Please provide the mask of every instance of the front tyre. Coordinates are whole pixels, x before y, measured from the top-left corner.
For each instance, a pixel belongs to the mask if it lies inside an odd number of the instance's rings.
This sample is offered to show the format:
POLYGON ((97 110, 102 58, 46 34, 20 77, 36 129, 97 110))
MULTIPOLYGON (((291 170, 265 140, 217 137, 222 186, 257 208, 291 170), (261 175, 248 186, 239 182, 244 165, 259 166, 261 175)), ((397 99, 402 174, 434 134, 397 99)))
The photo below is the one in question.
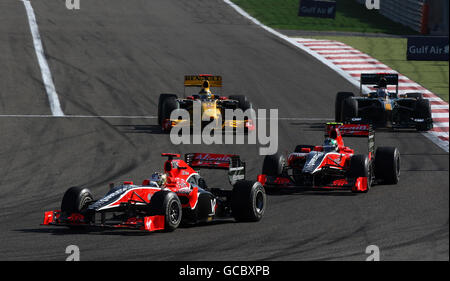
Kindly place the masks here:
POLYGON ((173 192, 169 191, 157 191, 152 197, 150 203, 150 211, 151 215, 164 215, 165 220, 164 229, 165 232, 171 232, 175 230, 180 225, 182 217, 182 208, 180 200, 177 195, 173 192))
POLYGON ((165 99, 169 98, 173 98, 177 99, 178 98, 177 95, 173 94, 160 94, 158 101, 158 124, 161 126, 164 118, 163 113, 163 106, 165 99))
POLYGON ((350 160, 350 163, 349 176, 354 179, 360 178, 362 177, 367 178, 367 189, 361 192, 367 192, 370 190, 372 177, 370 161, 367 155, 353 155, 350 160))
POLYGON ((161 117, 164 123, 164 120, 170 119, 170 118, 172 111, 179 109, 179 104, 176 98, 174 97, 167 97, 164 101, 162 105, 162 110, 161 117))
POLYGON ((234 186, 232 192, 232 200, 231 204, 232 210, 232 214, 236 221, 242 222, 240 221, 254 222, 258 221, 262 218, 266 208, 266 203, 267 201, 265 192, 263 187, 261 183, 257 182, 242 180, 244 181, 238 181, 234 186))
POLYGON ((88 207, 90 203, 94 201, 92 194, 89 189, 83 187, 75 186, 68 189, 65 193, 62 200, 61 207, 61 212, 69 216, 73 213, 80 213, 88 207))

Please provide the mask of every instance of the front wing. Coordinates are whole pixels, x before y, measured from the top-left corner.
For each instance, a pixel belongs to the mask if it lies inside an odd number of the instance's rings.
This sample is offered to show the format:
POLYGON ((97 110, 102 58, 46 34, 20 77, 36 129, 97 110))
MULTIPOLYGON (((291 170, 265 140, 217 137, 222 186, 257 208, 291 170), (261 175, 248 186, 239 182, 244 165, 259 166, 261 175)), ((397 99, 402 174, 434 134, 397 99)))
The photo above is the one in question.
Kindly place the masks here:
MULTIPOLYGON (((231 128, 234 130, 238 128, 243 128, 246 130, 251 131, 255 130, 255 128, 254 123, 250 120, 226 120, 218 127, 222 129, 231 128)), ((165 119, 167 120, 163 120, 162 129, 165 131, 170 131, 173 127, 177 126, 182 127, 187 127, 191 128, 193 126, 193 122, 191 120, 173 119, 165 119)))
POLYGON ((123 222, 117 223, 89 223, 85 222, 85 218, 82 214, 74 213, 67 217, 62 214, 60 210, 46 211, 44 215, 44 220, 41 225, 65 226, 68 227, 81 227, 104 228, 116 229, 120 228, 125 229, 131 229, 147 231, 152 232, 152 231, 163 230, 165 226, 165 219, 163 215, 148 216, 141 218, 136 218, 132 217, 123 222))
POLYGON ((257 176, 257 181, 261 183, 266 189, 288 189, 292 190, 296 189, 301 190, 329 190, 327 191, 336 190, 350 190, 353 192, 366 192, 369 186, 367 177, 359 177, 355 179, 339 179, 334 181, 328 185, 303 185, 305 186, 298 185, 291 179, 289 177, 277 176, 269 176, 261 174, 257 176))

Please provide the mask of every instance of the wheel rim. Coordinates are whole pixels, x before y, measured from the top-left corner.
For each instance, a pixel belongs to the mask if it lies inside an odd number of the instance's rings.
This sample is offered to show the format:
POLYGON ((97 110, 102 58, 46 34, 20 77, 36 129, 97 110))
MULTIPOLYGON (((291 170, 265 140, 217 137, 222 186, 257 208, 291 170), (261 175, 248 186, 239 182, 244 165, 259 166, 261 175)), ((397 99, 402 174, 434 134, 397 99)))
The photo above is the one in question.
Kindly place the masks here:
POLYGON ((397 156, 396 159, 396 175, 397 179, 399 178, 400 174, 400 157, 397 156))
POLYGON ((93 201, 91 197, 87 196, 81 199, 83 200, 80 203, 79 210, 81 211, 85 210, 88 206, 89 203, 93 201))
POLYGON ((264 208, 264 197, 262 192, 260 191, 258 192, 257 192, 255 201, 256 209, 257 213, 261 214, 264 208))
POLYGON ((170 204, 169 213, 169 218, 172 223, 176 224, 178 221, 180 217, 180 210, 179 206, 176 201, 174 201, 170 204))

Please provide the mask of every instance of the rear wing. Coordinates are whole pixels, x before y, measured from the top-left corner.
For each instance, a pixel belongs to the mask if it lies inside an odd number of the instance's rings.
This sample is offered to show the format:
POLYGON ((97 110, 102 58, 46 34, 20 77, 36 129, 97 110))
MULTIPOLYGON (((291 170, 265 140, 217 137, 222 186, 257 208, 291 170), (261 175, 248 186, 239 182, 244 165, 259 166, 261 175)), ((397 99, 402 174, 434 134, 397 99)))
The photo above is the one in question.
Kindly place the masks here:
POLYGON ((187 87, 201 87, 206 80, 209 81, 209 87, 222 87, 222 77, 208 74, 201 74, 197 75, 186 75, 184 78, 184 86, 187 87))
POLYGON ((230 184, 234 185, 238 180, 245 180, 245 162, 241 160, 239 155, 227 154, 198 153, 186 153, 185 156, 185 162, 192 168, 219 169, 228 170, 228 175, 230 184))
POLYGON ((362 93, 362 89, 363 85, 378 85, 378 84, 383 77, 386 81, 386 85, 395 85, 396 87, 396 92, 398 95, 398 74, 394 73, 362 73, 360 77, 360 93, 362 93))
POLYGON ((373 154, 375 150, 375 133, 371 124, 347 124, 332 122, 326 124, 326 128, 325 137, 333 137, 337 138, 340 134, 341 137, 364 137, 368 138, 368 150, 373 154), (335 131, 333 129, 337 129, 336 131, 338 135, 336 136, 331 136, 331 132, 335 131))

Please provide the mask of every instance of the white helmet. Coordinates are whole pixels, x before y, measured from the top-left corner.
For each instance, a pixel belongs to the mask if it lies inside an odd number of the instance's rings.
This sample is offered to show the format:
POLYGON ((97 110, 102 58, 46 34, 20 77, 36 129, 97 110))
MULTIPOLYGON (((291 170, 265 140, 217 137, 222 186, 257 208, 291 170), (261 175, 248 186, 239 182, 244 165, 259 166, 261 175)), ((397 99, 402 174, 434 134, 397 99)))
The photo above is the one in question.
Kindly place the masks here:
POLYGON ((150 181, 155 183, 159 186, 161 186, 165 184, 167 179, 167 176, 165 174, 161 174, 161 173, 156 172, 154 173, 153 173, 150 179, 150 181))

